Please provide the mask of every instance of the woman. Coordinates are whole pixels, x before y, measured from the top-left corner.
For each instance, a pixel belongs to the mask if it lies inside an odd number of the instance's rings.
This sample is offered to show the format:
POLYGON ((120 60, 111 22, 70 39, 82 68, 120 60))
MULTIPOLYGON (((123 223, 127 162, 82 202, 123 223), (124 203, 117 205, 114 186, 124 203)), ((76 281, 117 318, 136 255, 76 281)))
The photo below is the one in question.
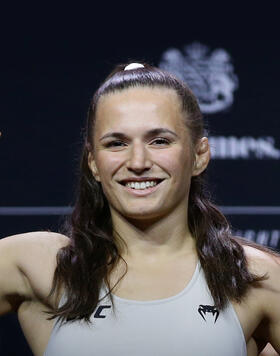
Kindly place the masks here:
POLYGON ((170 74, 147 64, 118 65, 96 92, 90 105, 81 162, 80 180, 73 212, 60 234, 44 232, 31 233, 23 239, 16 235, 7 239, 15 245, 31 249, 32 263, 19 258, 20 252, 13 255, 25 277, 22 286, 23 301, 12 309, 17 311, 22 328, 34 352, 40 355, 103 355, 206 355, 249 356, 258 355, 268 342, 280 353, 280 265, 280 255, 270 249, 233 235, 225 217, 211 201, 205 182, 206 171, 210 160, 210 150, 197 100, 187 86, 170 74), (40 260, 42 267, 38 273, 30 267, 40 260), (42 316, 43 311, 53 316, 48 318, 42 316), (32 329, 30 322, 35 319, 32 329))

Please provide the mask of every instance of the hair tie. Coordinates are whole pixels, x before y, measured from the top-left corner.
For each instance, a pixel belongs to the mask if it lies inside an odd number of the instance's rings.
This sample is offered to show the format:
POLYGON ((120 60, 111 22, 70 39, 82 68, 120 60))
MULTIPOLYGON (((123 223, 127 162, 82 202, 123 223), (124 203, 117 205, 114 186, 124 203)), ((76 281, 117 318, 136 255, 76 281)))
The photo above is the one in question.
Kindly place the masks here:
POLYGON ((139 63, 132 63, 128 65, 124 68, 124 72, 126 70, 130 70, 140 68, 145 68, 144 65, 143 65, 139 63))

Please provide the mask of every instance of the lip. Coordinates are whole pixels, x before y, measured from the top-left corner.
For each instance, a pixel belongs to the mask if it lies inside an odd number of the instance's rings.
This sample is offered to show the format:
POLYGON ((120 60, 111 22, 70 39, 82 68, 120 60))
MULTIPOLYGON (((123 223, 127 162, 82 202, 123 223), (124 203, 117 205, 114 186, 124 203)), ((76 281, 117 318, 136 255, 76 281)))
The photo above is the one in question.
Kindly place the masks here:
POLYGON ((148 188, 143 190, 130 188, 125 186, 121 184, 120 184, 127 192, 136 196, 146 196, 156 191, 162 184, 165 180, 164 178, 164 180, 160 182, 160 183, 153 187, 148 188))

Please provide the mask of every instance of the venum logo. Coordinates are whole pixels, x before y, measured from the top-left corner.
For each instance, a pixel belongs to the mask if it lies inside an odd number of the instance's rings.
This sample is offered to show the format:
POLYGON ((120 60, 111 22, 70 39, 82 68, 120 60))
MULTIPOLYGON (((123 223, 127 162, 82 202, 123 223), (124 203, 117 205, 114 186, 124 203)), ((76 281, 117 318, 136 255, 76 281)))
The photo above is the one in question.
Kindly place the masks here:
POLYGON ((206 322, 206 320, 205 318, 207 314, 211 314, 214 319, 214 322, 215 324, 219 316, 219 310, 215 307, 217 306, 204 305, 200 304, 198 310, 199 314, 200 314, 205 322, 206 322))
POLYGON ((177 49, 171 48, 165 51, 159 64, 159 67, 174 74, 188 85, 197 97, 199 102, 200 108, 203 113, 215 113, 223 111, 231 106, 233 102, 233 93, 238 87, 238 79, 234 72, 229 53, 223 49, 217 49, 210 53, 209 48, 201 43, 196 42, 184 47, 182 53, 177 49))

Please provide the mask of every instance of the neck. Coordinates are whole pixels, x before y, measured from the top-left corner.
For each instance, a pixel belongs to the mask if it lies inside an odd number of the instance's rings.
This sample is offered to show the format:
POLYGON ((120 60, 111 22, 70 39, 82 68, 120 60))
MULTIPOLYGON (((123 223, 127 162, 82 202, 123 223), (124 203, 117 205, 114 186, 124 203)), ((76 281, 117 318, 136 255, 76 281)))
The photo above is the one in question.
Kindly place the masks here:
POLYGON ((119 248, 119 251, 122 256, 135 261, 139 260, 147 263, 157 261, 162 261, 179 257, 179 256, 191 254, 196 254, 195 238, 190 233, 185 215, 180 217, 181 216, 177 213, 166 218, 151 222, 135 221, 125 219, 119 215, 114 215, 113 223, 114 231, 114 237, 119 248))

